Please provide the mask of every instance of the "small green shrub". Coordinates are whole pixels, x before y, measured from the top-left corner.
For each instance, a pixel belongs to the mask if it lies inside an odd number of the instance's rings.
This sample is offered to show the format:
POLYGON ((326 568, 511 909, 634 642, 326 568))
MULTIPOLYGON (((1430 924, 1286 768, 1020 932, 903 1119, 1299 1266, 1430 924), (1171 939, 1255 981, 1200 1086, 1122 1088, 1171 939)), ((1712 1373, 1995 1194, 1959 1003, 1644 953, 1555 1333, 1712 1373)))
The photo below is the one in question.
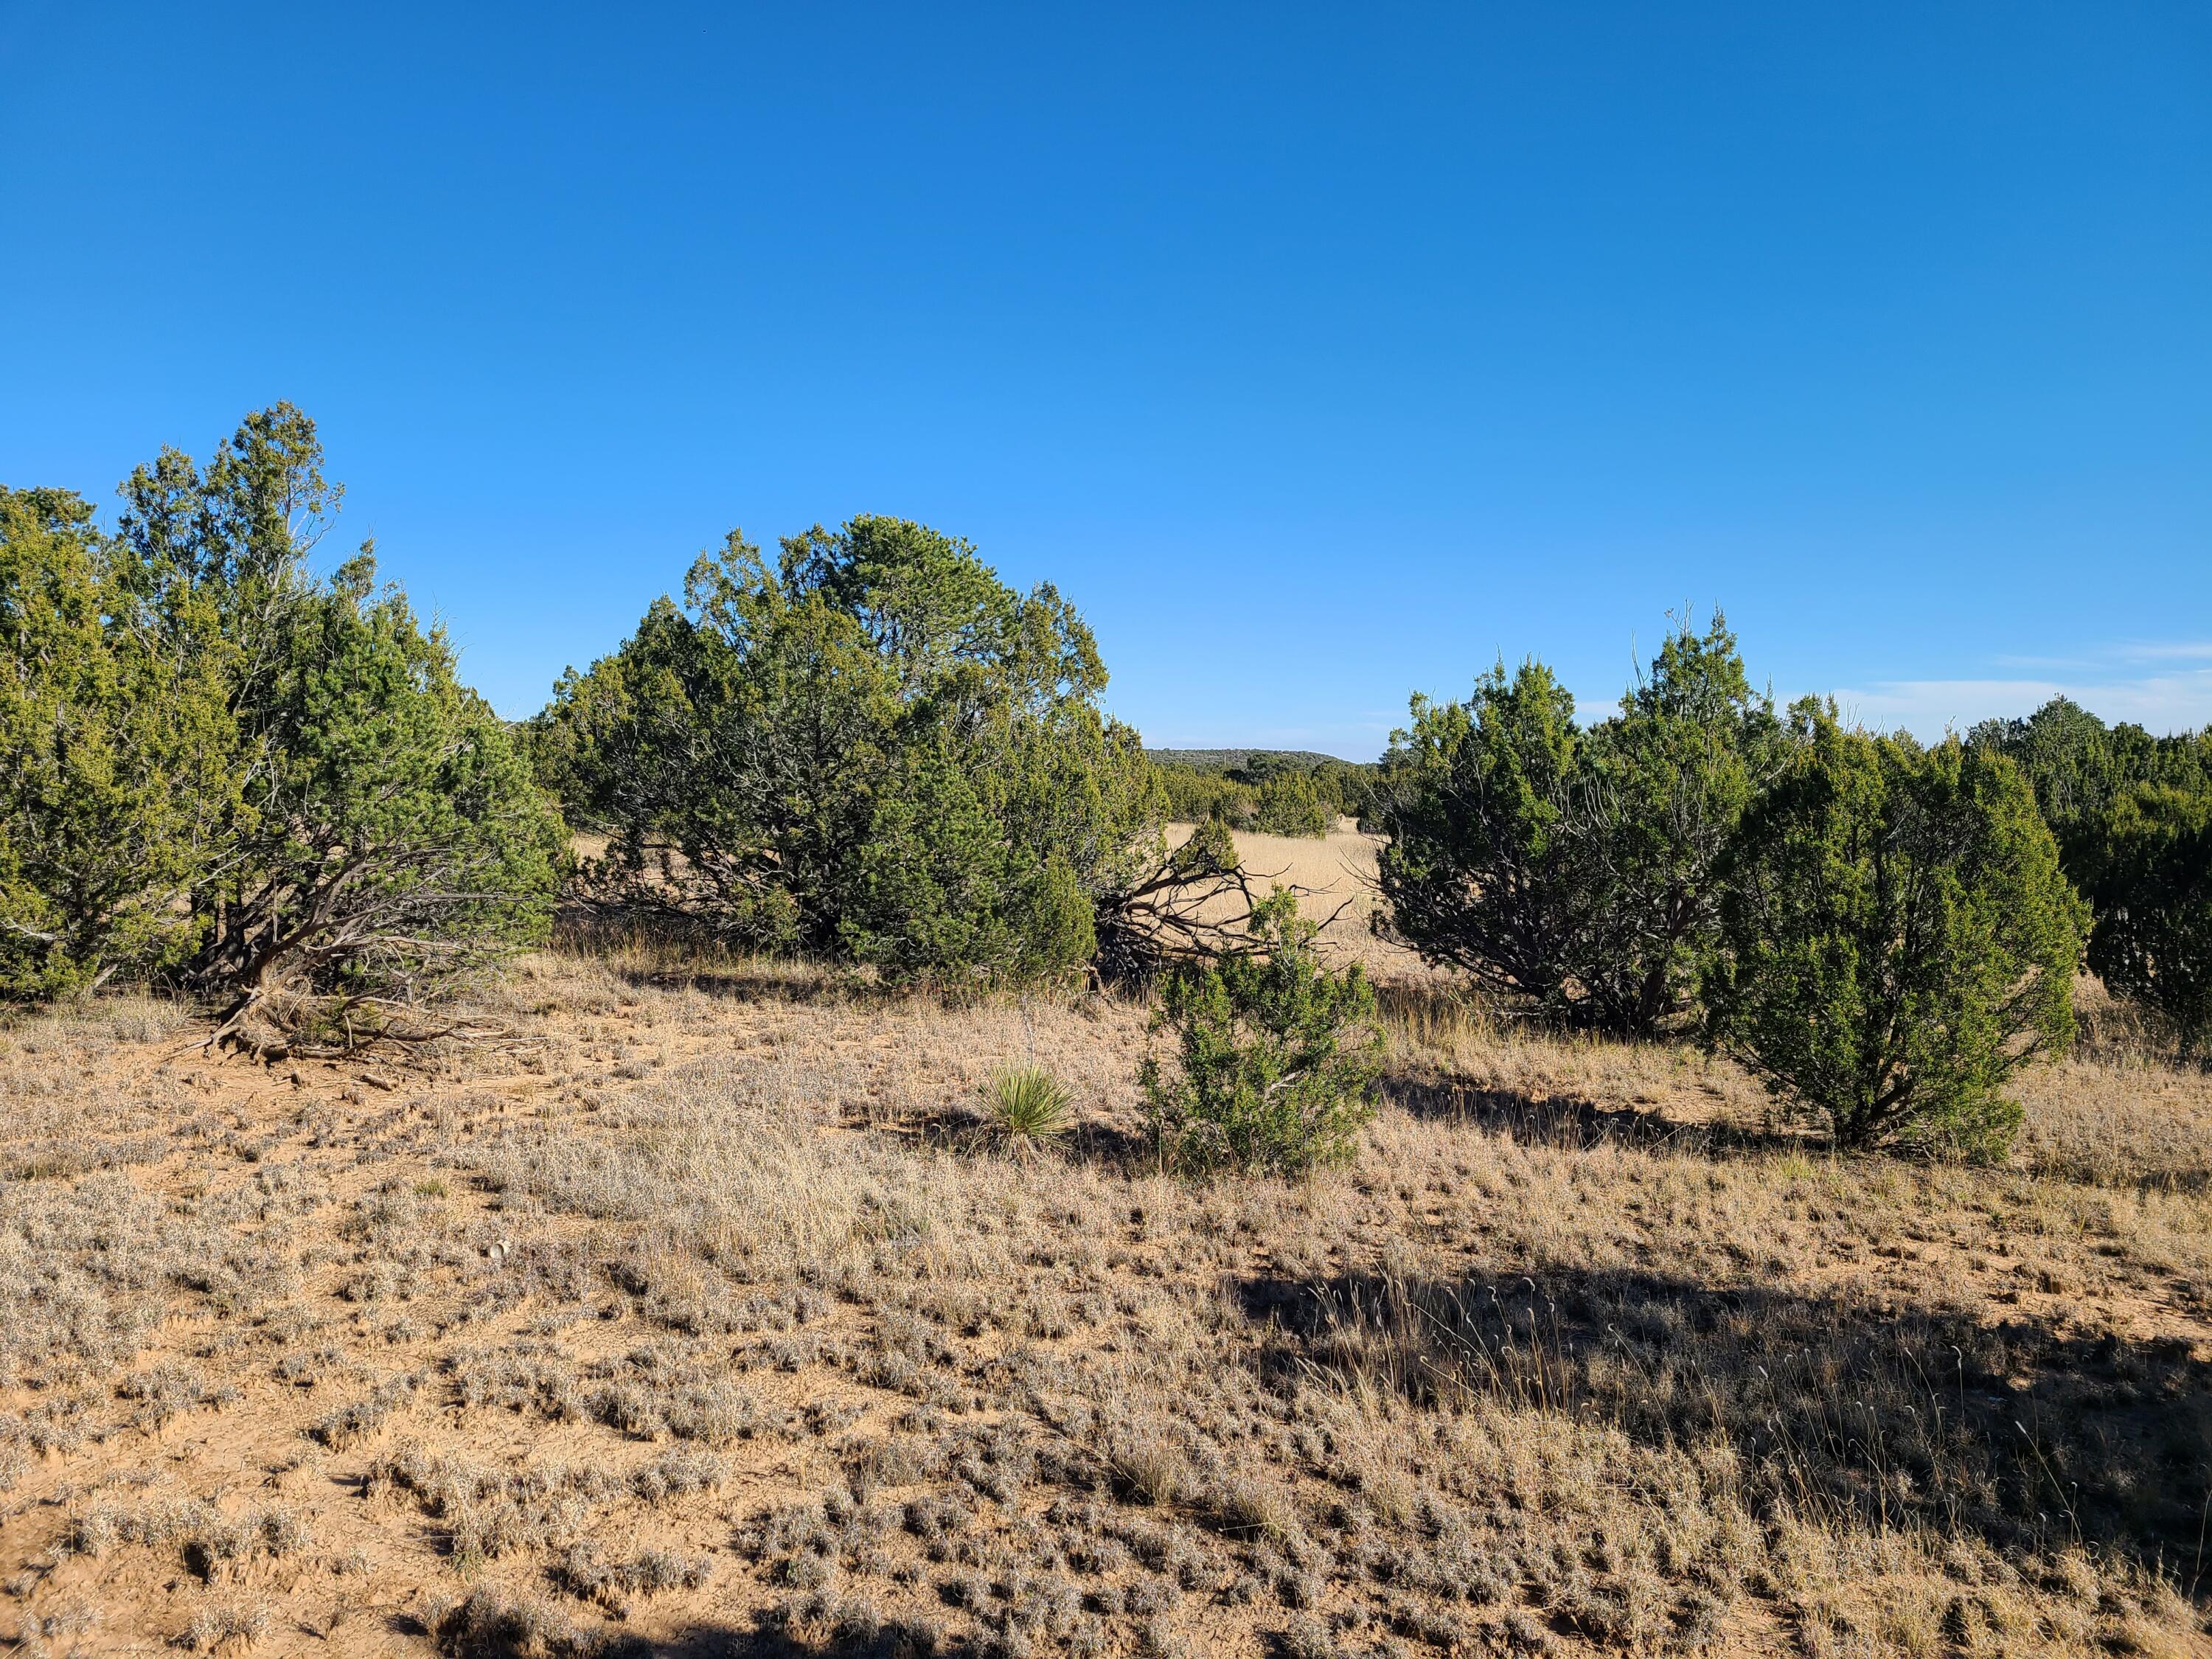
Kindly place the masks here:
POLYGON ((1226 1170, 1297 1176, 1319 1165, 1347 1163, 1357 1151, 1358 1129, 1370 1118, 1381 1035, 1372 988, 1357 963, 1340 975, 1322 965, 1312 947, 1316 927, 1298 915, 1294 895, 1279 889, 1252 909, 1249 929, 1254 951, 1179 971, 1166 980, 1153 1029, 1173 1025, 1179 1040, 1179 1068, 1171 1078, 1151 1058, 1140 1070, 1163 1160, 1186 1174, 1200 1177, 1226 1170))
POLYGON ((994 1139, 1009 1150, 1019 1151, 1058 1139, 1072 1128, 1072 1101, 1065 1087, 1043 1066, 1030 1065, 1006 1067, 994 1074, 985 1088, 986 1107, 994 1139))
POLYGON ((1712 1040, 1762 1076, 1771 1091, 1814 1112, 1839 1146, 1861 1149, 1891 1144, 1984 1161, 2002 1156, 2020 1121, 2020 1106, 2002 1093, 2006 1079, 2033 1058, 2063 1053, 2072 1036, 2071 982, 2081 954, 2087 909, 2059 872, 2057 847, 2019 770, 2003 755, 1951 741, 1933 749, 1842 728, 1829 710, 1800 708, 1797 752, 1771 793, 1747 815, 1723 870, 1723 945, 1705 984, 1712 1040))

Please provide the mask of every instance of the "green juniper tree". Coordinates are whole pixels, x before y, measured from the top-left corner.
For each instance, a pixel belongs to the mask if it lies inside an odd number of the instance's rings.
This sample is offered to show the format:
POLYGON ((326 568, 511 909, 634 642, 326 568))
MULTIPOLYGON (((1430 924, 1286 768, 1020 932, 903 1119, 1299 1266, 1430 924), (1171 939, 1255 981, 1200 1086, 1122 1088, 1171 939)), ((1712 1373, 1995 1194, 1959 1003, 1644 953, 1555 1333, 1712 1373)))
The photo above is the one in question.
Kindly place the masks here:
POLYGON ((1263 833, 1291 837, 1320 838, 1327 835, 1334 815, 1310 774, 1295 770, 1284 770, 1266 778, 1259 784, 1252 827, 1263 833))
POLYGON ((2044 817, 2059 843, 2063 867, 2086 890, 2106 818, 2121 798, 2137 785, 2158 785, 2192 793, 2212 793, 2212 731, 2157 737, 2136 724, 2111 726, 2064 697, 2054 697, 2026 719, 1987 721, 1975 727, 1968 739, 1970 746, 1995 749, 2013 759, 2030 782, 2044 817))
POLYGON ((225 838, 240 806, 234 728, 218 658, 171 653, 132 614, 85 502, 64 491, 0 489, 0 997, 34 999, 98 985, 117 972, 159 972, 192 951, 202 930, 188 901, 196 886, 230 861, 225 838))
POLYGON ((1705 634, 1680 625, 1663 643, 1647 675, 1624 697, 1620 713, 1587 733, 1575 809, 1578 877, 1589 886, 1592 927, 1574 971, 1592 1024, 1624 1034, 1650 1037, 1668 1028, 1692 1007, 1700 969, 1717 938, 1720 899, 1717 867, 1745 812, 1778 771, 1784 757, 1782 728, 1768 696, 1753 690, 1725 620, 1716 611, 1705 634))
POLYGON ((1437 963, 1460 969, 1505 1005, 1567 1024, 1647 1037, 1679 1026, 1692 1008, 1701 959, 1712 949, 1718 918, 1717 861, 1743 812, 1781 763, 1781 732, 1768 698, 1753 690, 1726 623, 1717 612, 1705 633, 1678 626, 1614 717, 1585 730, 1576 724, 1573 700, 1545 665, 1531 659, 1509 678, 1501 664, 1483 678, 1468 703, 1437 705, 1416 698, 1413 727, 1396 735, 1371 810, 1389 842, 1381 856, 1378 927, 1437 963))
POLYGON ((738 534, 691 570, 683 606, 659 603, 620 652, 560 684, 531 742, 577 814, 614 836, 592 880, 599 894, 627 904, 661 906, 750 948, 799 950, 872 962, 895 974, 961 981, 1054 977, 1080 968, 1097 951, 1100 912, 1164 858, 1162 790, 1134 733, 1097 708, 1106 676, 1088 628, 1048 585, 1021 595, 1001 583, 967 544, 902 520, 866 518, 787 539, 774 562, 738 534))
POLYGON ((1178 1065, 1171 1074, 1149 1057, 1140 1072, 1163 1159, 1186 1175, 1201 1176, 1225 1170, 1296 1176, 1320 1165, 1348 1162, 1357 1151, 1359 1129, 1371 1116, 1381 1039, 1372 988, 1356 963, 1340 975, 1323 966, 1313 949, 1316 926, 1299 915, 1295 895, 1280 888, 1253 908, 1249 922, 1254 950, 1182 967, 1164 980, 1155 1029, 1172 1025, 1178 1037, 1178 1065))
POLYGON ((2170 1024, 2185 1057, 2203 1056, 2212 1046, 2212 793, 2196 793, 2167 785, 2139 784, 2118 795, 2105 810, 2079 863, 2096 917, 2088 943, 2087 963, 2113 992, 2143 1002, 2170 1024))
POLYGON ((2063 1052, 2072 1037, 2071 988, 2087 932, 2087 909, 2059 872, 2056 845, 2020 772, 2003 755, 1950 741, 1933 748, 1844 729, 1829 708, 1799 705, 1794 751, 1780 781, 1745 817, 1724 870, 1723 951, 1711 961, 1705 987, 1712 1040, 1764 1078, 1772 1092, 1812 1113, 1839 1146, 1865 1148, 1890 1144, 1981 1159, 2002 1156, 2019 1121, 2020 1108, 2002 1092, 2008 1079, 2030 1060, 2063 1052))
POLYGON ((0 694, 0 742, 9 749, 0 873, 9 938, 45 950, 36 964, 13 945, 4 973, 12 990, 51 988, 125 969, 179 980, 231 1006, 223 1034, 265 1050, 290 1044, 300 1022, 338 1018, 351 1031, 392 1030, 392 1014, 490 953, 544 937, 562 830, 503 725, 459 679, 443 635, 421 629, 397 592, 378 590, 368 550, 325 580, 307 571, 307 557, 338 507, 312 422, 286 404, 252 414, 204 469, 173 449, 131 475, 115 535, 96 537, 82 507, 46 492, 9 498, 4 608, 15 624, 0 694))
POLYGON ((2212 925, 2208 925, 2208 845, 2200 821, 2212 811, 2212 730, 2159 737, 2131 723, 2111 726, 2064 698, 2055 698, 2025 720, 1987 722, 1974 730, 1972 744, 2011 756, 2027 777, 2059 845, 2062 867, 2092 904, 2095 917, 2088 950, 2088 964, 2112 992, 2142 1003, 2173 1031, 2185 1054, 2200 1054, 2212 1039, 2212 925))
POLYGON ((276 989, 331 997, 370 1025, 399 1003, 417 1001, 465 969, 546 936, 562 830, 496 714, 458 679, 454 654, 440 630, 422 630, 397 590, 379 587, 368 551, 297 595, 252 711, 260 745, 247 787, 253 810, 237 869, 221 882, 220 927, 193 964, 204 982, 232 990, 242 1010, 276 989))
MULTIPOLYGON (((500 720, 458 681, 453 654, 440 632, 422 630, 401 595, 377 588, 368 549, 326 580, 313 576, 306 560, 334 519, 343 491, 325 481, 313 422, 282 404, 251 415, 204 470, 170 450, 128 480, 115 548, 119 584, 134 596, 137 624, 173 660, 219 662, 237 735, 238 799, 222 866, 192 889, 202 936, 185 971, 201 987, 232 1000, 234 1024, 290 997, 333 998, 371 1024, 492 953, 544 937, 562 831, 500 720)), ((264 1030, 246 1039, 263 1045, 283 1040, 264 1030)))
POLYGON ((1389 839, 1379 857, 1379 884, 1385 903, 1376 925, 1431 962, 1464 971, 1481 989, 1511 1005, 1565 1018, 1573 1013, 1572 975, 1596 926, 1574 830, 1574 791, 1583 747, 1571 696, 1544 665, 1531 659, 1509 677, 1501 663, 1484 676, 1465 703, 1435 703, 1416 696, 1411 727, 1394 735, 1381 824, 1389 839))

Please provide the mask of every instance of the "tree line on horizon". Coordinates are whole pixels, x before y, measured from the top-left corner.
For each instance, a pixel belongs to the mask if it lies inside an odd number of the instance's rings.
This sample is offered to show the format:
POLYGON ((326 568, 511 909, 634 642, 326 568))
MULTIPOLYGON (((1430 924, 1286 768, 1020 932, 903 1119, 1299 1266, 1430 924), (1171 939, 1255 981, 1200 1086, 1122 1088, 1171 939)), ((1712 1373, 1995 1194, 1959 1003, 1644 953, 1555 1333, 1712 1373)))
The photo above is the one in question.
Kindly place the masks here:
POLYGON ((771 555, 734 532, 605 659, 563 675, 540 714, 510 726, 460 681, 451 645, 378 579, 370 547, 321 576, 307 562, 339 506, 310 420, 284 404, 250 416, 204 468, 173 450, 132 472, 112 531, 68 490, 0 489, 0 995, 35 1002, 123 980, 179 989, 219 1010, 223 1036, 264 1054, 434 1031, 438 995, 487 961, 546 939, 556 902, 662 921, 733 949, 811 955, 940 987, 1173 982, 1167 1003, 1217 1033, 1186 1066, 1270 1102, 1279 1087, 1237 1058, 1267 1000, 1309 1047, 1367 1006, 1312 959, 1310 930, 1252 892, 1230 831, 1316 834, 1349 813, 1382 836, 1376 927, 1516 1016, 1633 1038, 1698 1038, 1738 1058, 1844 1143, 1990 1156, 2010 1137, 2007 1078, 2071 1040, 2073 978, 2084 962, 2199 1057, 2212 1037, 2212 735, 2159 738, 2062 702, 1934 744, 1856 728, 1812 698, 1780 710, 1753 687, 1725 621, 1681 619, 1613 714, 1589 723, 1540 661, 1491 669, 1463 702, 1413 699, 1409 724, 1376 766, 1250 753, 1218 766, 1158 761, 1099 703, 1107 672, 1090 629, 1054 586, 1008 587, 967 543, 908 520, 867 516, 785 538, 771 555))
POLYGON ((1302 752, 1252 750, 1221 751, 1149 751, 1164 788, 1170 818, 1194 823, 1218 818, 1234 830, 1299 838, 1324 838, 1342 817, 1361 818, 1370 806, 1379 766, 1302 752))

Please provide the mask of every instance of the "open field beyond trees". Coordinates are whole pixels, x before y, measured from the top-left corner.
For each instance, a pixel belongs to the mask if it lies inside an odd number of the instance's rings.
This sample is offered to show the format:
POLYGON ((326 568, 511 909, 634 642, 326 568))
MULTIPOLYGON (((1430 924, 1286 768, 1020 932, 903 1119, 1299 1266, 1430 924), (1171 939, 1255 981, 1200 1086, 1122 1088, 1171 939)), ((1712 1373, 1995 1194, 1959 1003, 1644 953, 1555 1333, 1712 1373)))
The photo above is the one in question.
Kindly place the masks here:
MULTIPOLYGON (((1493 1022, 1342 918, 1331 934, 1382 979, 1382 1103, 1351 1168, 1194 1186, 1156 1169, 1134 1073, 1159 1039, 1138 998, 1086 992, 947 1001, 849 970, 684 951, 574 929, 470 992, 462 1018, 498 1036, 386 1060, 256 1064, 204 1051, 209 1023, 175 1003, 110 995, 15 1018, 0 1051, 0 1634, 20 1651, 1145 1653, 2201 1653, 2212 1451, 2212 1076, 2146 1060, 2092 988, 2077 1056, 2021 1075, 2025 1127, 2000 1167, 1839 1158, 1776 1126, 1754 1082, 1692 1048, 1550 1036, 1493 1022), (996 1068, 1043 1065, 1073 1096, 1076 1125, 1057 1145, 1008 1153, 984 1134, 979 1091, 996 1068)), ((1354 899, 1369 842, 1245 842, 1245 865, 1354 899)))

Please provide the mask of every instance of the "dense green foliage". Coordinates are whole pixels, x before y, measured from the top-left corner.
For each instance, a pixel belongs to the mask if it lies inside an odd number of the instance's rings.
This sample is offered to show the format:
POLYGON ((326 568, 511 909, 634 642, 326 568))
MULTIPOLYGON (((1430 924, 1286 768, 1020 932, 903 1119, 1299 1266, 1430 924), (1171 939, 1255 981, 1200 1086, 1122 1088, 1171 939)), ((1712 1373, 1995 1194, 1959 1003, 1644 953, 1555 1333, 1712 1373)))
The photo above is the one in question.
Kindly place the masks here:
POLYGON ((1329 765, 1354 765, 1319 751, 1242 748, 1196 749, 1193 748, 1148 747, 1147 754, 1158 765, 1218 775, 1239 773, 1255 776, 1272 768, 1293 768, 1310 772, 1329 765))
POLYGON ((1837 1144, 1857 1149, 1890 1143, 1981 1158, 2002 1154, 2020 1118, 2002 1085, 2021 1064, 2066 1048, 2072 1035, 2071 987, 2087 929, 2086 908, 2059 872, 2057 848, 2021 772, 2001 754, 1952 741, 1935 748, 1843 729, 1827 710, 1800 709, 1797 739, 1783 777, 1746 817, 1725 867, 1724 951, 1714 957, 1705 987, 1714 1040, 1762 1076, 1778 1095, 1814 1113, 1837 1144))
POLYGON ((1179 1066, 1172 1076, 1150 1059, 1141 1073, 1164 1159, 1185 1174, 1201 1176, 1224 1170, 1290 1175, 1351 1159, 1371 1111, 1381 1038, 1372 988, 1357 963, 1340 975, 1322 965, 1313 949, 1315 925, 1300 917, 1294 896, 1280 890, 1252 908, 1249 930, 1258 950, 1180 969, 1165 981, 1155 1026, 1172 1025, 1178 1036, 1179 1066))
POLYGON ((1262 833, 1291 837, 1319 838, 1327 835, 1335 816, 1332 805, 1324 800, 1311 775, 1296 772, 1285 772, 1266 779, 1258 787, 1252 828, 1262 833))
POLYGON ((2212 810, 2212 730, 2159 738, 2132 724, 2111 726, 2064 698, 2056 698, 2025 720, 1989 722, 1975 729, 1971 743, 2013 757, 2027 778, 2059 844, 2063 868, 2092 905, 2096 918, 2088 951, 2088 964, 2114 993, 2136 1000, 2167 1024, 2185 1054, 2202 1054, 2212 1039, 2212 853, 2201 826, 2212 810))
POLYGON ((1224 750, 1151 750, 1164 792, 1169 817, 1192 823, 1218 817, 1234 828, 1277 835, 1315 838, 1327 835, 1339 816, 1360 817, 1369 811, 1378 769, 1305 751, 1224 750))
POLYGON ((1156 774, 1160 781, 1167 817, 1180 822, 1201 823, 1215 818, 1237 828, 1249 826, 1258 811, 1255 789, 1224 771, 1203 770, 1177 763, 1155 762, 1156 774))
POLYGON ((2083 879, 2097 917, 2088 945, 2088 964, 2114 993, 2140 1000, 2169 1023, 2185 1056, 2201 1056, 2212 1048, 2212 792, 2192 793, 2172 785, 2137 784, 2116 798, 2101 816, 2094 840, 2079 854, 2083 879))
POLYGON ((2081 886, 2107 817, 2120 798, 2138 785, 2160 785, 2195 794, 2212 793, 2212 731, 2160 738, 2132 723, 2111 726, 2064 697, 2056 697, 2026 719, 1982 723, 1969 736, 1971 746, 1996 749, 2014 760, 2033 789, 2039 809, 2058 842, 2067 870, 2081 886))
POLYGON ((1649 1036, 1688 1011, 1695 999, 1698 976, 1717 939, 1720 899, 1717 867, 1748 807, 1784 763, 1783 732, 1770 700, 1750 685, 1733 636, 1717 613, 1703 635, 1682 626, 1665 641, 1647 676, 1624 698, 1619 714, 1590 731, 1583 750, 1587 778, 1582 799, 1586 877, 1597 894, 1591 947, 1577 971, 1585 994, 1610 1028, 1649 1036))
POLYGON ((1717 615, 1705 634, 1678 628, 1613 718, 1586 731, 1576 726, 1572 698, 1542 664, 1530 661, 1509 678, 1501 664, 1484 677, 1466 704, 1435 704, 1416 698, 1412 727, 1395 735, 1376 818, 1391 842, 1381 855, 1382 926, 1432 961, 1456 967, 1510 1005, 1573 1024, 1647 1036, 1679 1021, 1692 1004, 1698 967, 1716 941, 1719 898, 1716 866, 1745 810, 1781 761, 1780 729, 1768 699, 1752 691, 1731 635, 1717 615))
POLYGON ((135 626, 85 502, 62 491, 0 489, 0 998, 41 998, 95 984, 119 971, 165 969, 191 953, 204 931, 187 901, 194 885, 222 855, 219 841, 240 805, 235 732, 219 659, 172 651, 154 630, 135 626))
POLYGON ((1162 793, 1133 732, 1101 714, 1096 702, 1106 678, 1089 629, 1049 585, 1022 596, 1001 584, 969 544, 902 520, 866 518, 786 540, 774 563, 737 534, 690 571, 684 607, 659 601, 617 654, 562 681, 531 739, 543 770, 578 822, 605 828, 614 838, 594 876, 602 894, 626 903, 666 906, 743 945, 859 959, 903 975, 1014 981, 1063 975, 1090 961, 1097 945, 1097 906, 1164 858, 1162 793))
POLYGON ((349 1006, 416 999, 488 954, 544 936, 562 831, 500 720, 456 679, 453 653, 437 631, 423 632, 397 592, 378 590, 368 550, 326 580, 309 574, 305 561, 340 496, 325 480, 313 422, 283 404, 252 415, 203 470, 173 450, 131 475, 115 534, 100 536, 80 502, 47 492, 15 492, 5 513, 6 612, 14 631, 0 727, 10 761, 0 878, 7 989, 15 995, 48 994, 120 971, 173 978, 248 1005, 269 993, 338 994, 349 1006))
POLYGON ((1435 703, 1416 696, 1411 727, 1395 734, 1387 763, 1390 793, 1380 817, 1389 842, 1379 856, 1380 884, 1388 906, 1376 921, 1430 961, 1463 970, 1481 989, 1515 1006, 1563 1017, 1581 1012, 1570 995, 1570 980, 1591 925, 1571 814, 1581 747, 1571 696, 1543 665, 1531 660, 1509 678, 1501 665, 1485 675, 1464 703, 1435 703))

